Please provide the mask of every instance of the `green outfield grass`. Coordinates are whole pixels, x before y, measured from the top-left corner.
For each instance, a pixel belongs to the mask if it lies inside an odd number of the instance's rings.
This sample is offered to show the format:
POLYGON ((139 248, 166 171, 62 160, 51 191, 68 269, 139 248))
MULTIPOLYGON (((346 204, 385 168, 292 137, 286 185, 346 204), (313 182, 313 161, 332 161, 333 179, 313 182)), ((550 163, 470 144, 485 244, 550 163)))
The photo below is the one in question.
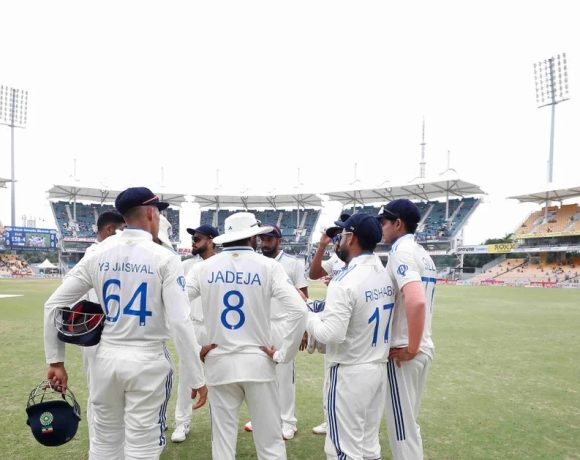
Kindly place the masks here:
MULTIPOLYGON (((580 290, 484 287, 461 287, 441 286, 437 288, 434 326, 436 353, 420 418, 427 459, 580 459, 580 290)), ((3 459, 84 459, 88 448, 86 422, 82 420, 78 435, 66 445, 56 448, 46 448, 36 443, 25 423, 25 407, 29 391, 45 377, 42 331, 43 302, 60 281, 56 280, 0 280, 0 295, 21 293, 22 297, 0 298, 0 350, 3 368, 0 374, 0 441, 3 459)), ((297 412, 299 431, 295 439, 286 443, 289 459, 323 459, 323 437, 311 434, 310 429, 322 421, 321 396, 323 365, 321 355, 301 353, 297 359, 297 412)), ((195 416, 191 434, 186 442, 178 445, 169 442, 163 454, 162 459, 211 459, 209 422, 207 408, 202 408, 195 416)), ((70 345, 67 356, 69 382, 84 410, 86 406, 86 391, 79 350, 70 345)), ((238 459, 255 459, 252 437, 241 429, 248 417, 245 408, 242 413, 238 442, 238 459)), ((380 432, 384 459, 391 458, 384 426, 380 432)), ((310 297, 324 297, 324 286, 313 283, 310 297)), ((168 419, 172 421, 174 402, 172 398, 168 419)))

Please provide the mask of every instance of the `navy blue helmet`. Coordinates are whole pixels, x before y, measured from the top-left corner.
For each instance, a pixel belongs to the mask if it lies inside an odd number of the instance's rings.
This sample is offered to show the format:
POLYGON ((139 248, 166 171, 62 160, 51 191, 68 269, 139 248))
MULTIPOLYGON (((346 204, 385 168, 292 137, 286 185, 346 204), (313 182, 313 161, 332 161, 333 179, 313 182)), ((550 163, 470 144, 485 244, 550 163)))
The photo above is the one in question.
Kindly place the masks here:
POLYGON ((33 435, 38 442, 46 446, 59 446, 71 440, 76 434, 81 417, 79 404, 71 391, 66 387, 53 384, 48 381, 43 381, 32 390, 29 397, 26 410, 28 416, 27 423, 30 427, 33 435))

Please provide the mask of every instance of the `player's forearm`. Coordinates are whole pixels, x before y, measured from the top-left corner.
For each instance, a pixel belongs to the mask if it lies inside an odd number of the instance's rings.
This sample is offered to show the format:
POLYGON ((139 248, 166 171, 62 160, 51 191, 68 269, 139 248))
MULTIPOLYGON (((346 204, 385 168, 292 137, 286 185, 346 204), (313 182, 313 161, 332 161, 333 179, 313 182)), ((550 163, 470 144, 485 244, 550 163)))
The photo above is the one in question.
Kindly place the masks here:
POLYGON ((196 339, 194 328, 190 320, 184 322, 169 324, 172 330, 172 334, 176 350, 183 365, 183 369, 179 369, 183 374, 185 380, 190 383, 192 388, 199 388, 205 385, 205 377, 199 353, 201 348, 196 339))
POLYGON ((346 337, 346 328, 338 321, 336 321, 331 318, 325 318, 323 322, 320 314, 309 312, 308 317, 307 330, 308 334, 315 338, 318 341, 325 344, 334 343, 343 343, 346 337))
POLYGON ((426 311, 426 303, 422 283, 418 282, 406 284, 403 289, 405 308, 407 318, 408 330, 408 351, 412 353, 418 353, 423 335, 426 311))
POLYGON ((323 269, 321 265, 324 254, 327 245, 319 245, 319 246, 312 260, 310 269, 309 274, 309 279, 318 279, 322 277, 328 275, 323 269))
POLYGON ((65 362, 65 346, 63 342, 58 339, 58 333, 55 324, 55 313, 57 307, 65 307, 71 305, 82 297, 90 288, 77 278, 73 276, 66 279, 49 298, 46 302, 44 308, 44 334, 45 356, 47 363, 65 362))

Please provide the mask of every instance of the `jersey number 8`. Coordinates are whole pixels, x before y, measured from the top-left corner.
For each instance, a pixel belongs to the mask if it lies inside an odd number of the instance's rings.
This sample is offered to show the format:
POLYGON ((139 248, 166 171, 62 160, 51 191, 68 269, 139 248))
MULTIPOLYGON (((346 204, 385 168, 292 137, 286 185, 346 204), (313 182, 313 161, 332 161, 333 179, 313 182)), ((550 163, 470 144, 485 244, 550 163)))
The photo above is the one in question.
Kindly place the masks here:
POLYGON ((232 330, 239 329, 245 322, 245 315, 241 308, 244 306, 244 297, 238 290, 232 290, 224 293, 223 301, 225 308, 221 315, 221 321, 224 327, 232 330), (235 323, 231 323, 227 320, 233 316, 228 313, 237 314, 238 321, 235 323), (232 297, 237 298, 237 302, 236 300, 232 301, 232 297))

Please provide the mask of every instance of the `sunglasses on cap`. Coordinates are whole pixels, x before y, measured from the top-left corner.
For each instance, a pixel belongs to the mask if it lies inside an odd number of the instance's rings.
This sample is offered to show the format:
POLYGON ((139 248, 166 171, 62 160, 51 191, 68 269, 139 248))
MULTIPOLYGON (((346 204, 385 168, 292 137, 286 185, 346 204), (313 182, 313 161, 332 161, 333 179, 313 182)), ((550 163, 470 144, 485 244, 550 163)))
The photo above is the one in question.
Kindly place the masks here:
POLYGON ((382 206, 379 211, 378 215, 380 216, 378 217, 385 218, 391 220, 395 220, 400 218, 401 217, 397 214, 387 209, 383 206, 382 206))

